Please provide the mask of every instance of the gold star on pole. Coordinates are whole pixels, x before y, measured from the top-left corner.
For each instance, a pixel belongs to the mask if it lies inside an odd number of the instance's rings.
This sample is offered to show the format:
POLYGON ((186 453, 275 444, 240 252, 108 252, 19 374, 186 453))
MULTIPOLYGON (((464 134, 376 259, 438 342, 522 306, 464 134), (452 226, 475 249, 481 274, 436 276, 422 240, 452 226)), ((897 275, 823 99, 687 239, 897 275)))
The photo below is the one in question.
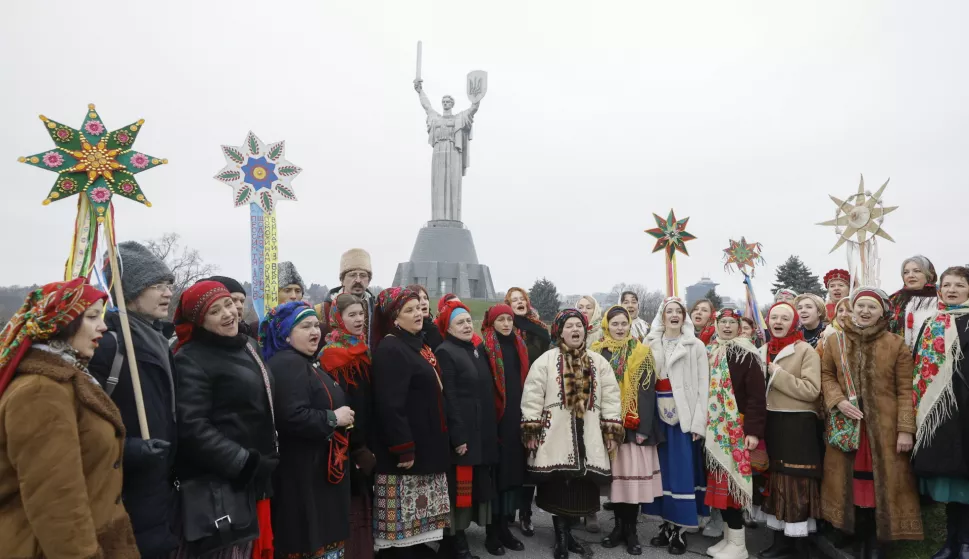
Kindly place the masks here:
POLYGON ((888 179, 869 199, 864 188, 864 180, 862 175, 857 193, 851 196, 846 200, 842 200, 834 196, 829 196, 838 207, 835 219, 819 223, 818 225, 835 227, 839 238, 830 252, 834 251, 854 237, 859 244, 863 244, 869 239, 868 234, 881 237, 894 243, 894 239, 882 228, 884 216, 896 210, 899 206, 883 207, 881 197, 888 184, 888 179))

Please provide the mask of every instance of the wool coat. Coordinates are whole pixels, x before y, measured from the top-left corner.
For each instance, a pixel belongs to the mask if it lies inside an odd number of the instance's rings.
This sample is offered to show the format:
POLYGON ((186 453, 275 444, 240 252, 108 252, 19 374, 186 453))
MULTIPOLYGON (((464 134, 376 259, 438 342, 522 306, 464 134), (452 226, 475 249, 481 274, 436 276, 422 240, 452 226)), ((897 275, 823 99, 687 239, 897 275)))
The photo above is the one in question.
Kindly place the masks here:
POLYGON ((668 361, 662 342, 663 328, 655 328, 647 340, 656 362, 657 374, 665 374, 670 381, 680 427, 683 432, 705 436, 707 421, 707 405, 709 390, 709 361, 704 343, 689 331, 693 326, 684 328, 678 345, 668 361))
POLYGON ((483 347, 478 347, 448 335, 435 352, 441 371, 449 435, 452 452, 452 464, 470 466, 498 464, 498 439, 493 376, 483 347), (466 453, 462 456, 452 450, 462 445, 467 445, 466 453))
POLYGON ((521 332, 525 341, 530 366, 547 351, 550 349, 551 339, 549 332, 537 324, 524 317, 515 315, 513 319, 515 328, 521 332))
POLYGON ((0 399, 0 558, 133 559, 140 557, 131 524, 122 501, 122 457, 126 431, 119 411, 100 386, 84 373, 57 355, 35 348, 29 351, 18 367, 17 374, 0 399))
MULTIPOLYGON (((858 396, 871 450, 875 492, 875 520, 878 540, 922 540, 923 530, 916 482, 910 462, 910 453, 897 454, 896 449, 898 433, 916 433, 915 414, 912 393, 913 360, 903 338, 887 331, 887 320, 883 319, 871 327, 861 329, 850 322, 844 326, 848 365, 858 396)), ((824 476, 822 482, 822 517, 839 529, 849 532, 855 531, 855 510, 852 494, 855 453, 844 453, 828 444, 824 459, 824 476)), ((830 411, 848 397, 838 336, 831 336, 825 342, 822 378, 824 408, 830 411)))
MULTIPOLYGON (((777 366, 774 373, 768 375, 767 388, 767 410, 774 412, 810 412, 818 415, 821 389, 820 355, 808 342, 798 341, 783 348, 771 362, 777 366)), ((767 345, 760 349, 765 365, 769 368, 767 361, 767 345)))
POLYGON ((564 368, 561 349, 554 348, 541 356, 531 367, 524 386, 522 400, 522 436, 525 441, 538 439, 538 449, 528 456, 528 469, 534 479, 539 482, 553 479, 587 477, 601 485, 611 481, 611 463, 606 444, 607 436, 620 444, 625 434, 620 416, 621 410, 620 391, 614 372, 606 359, 597 353, 589 351, 586 355, 592 360, 589 398, 581 422, 576 421, 575 402, 581 397, 575 385, 563 372, 564 368), (578 424, 582 425, 581 435, 575 430, 578 424))

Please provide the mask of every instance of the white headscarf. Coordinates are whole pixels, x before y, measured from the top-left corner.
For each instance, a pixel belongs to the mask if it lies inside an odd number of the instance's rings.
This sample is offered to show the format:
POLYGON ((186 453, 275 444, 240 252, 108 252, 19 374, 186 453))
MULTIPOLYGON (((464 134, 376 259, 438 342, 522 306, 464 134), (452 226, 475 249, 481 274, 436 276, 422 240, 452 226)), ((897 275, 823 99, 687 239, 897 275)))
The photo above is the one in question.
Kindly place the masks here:
POLYGON ((684 301, 678 297, 667 297, 663 302, 653 320, 647 339, 649 341, 661 339, 665 331, 665 325, 663 319, 665 308, 672 303, 677 303, 684 309, 684 321, 681 327, 681 336, 688 338, 696 338, 694 323, 686 311, 687 307, 684 301))

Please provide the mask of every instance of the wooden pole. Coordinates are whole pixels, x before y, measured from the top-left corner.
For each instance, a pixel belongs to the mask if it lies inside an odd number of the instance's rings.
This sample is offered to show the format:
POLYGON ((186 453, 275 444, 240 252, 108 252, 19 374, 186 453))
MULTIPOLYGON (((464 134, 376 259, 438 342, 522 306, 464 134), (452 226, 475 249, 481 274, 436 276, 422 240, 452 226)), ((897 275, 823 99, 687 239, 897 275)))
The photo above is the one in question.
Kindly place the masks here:
POLYGON ((126 351, 135 400, 135 404, 142 438, 146 440, 150 439, 141 386, 137 365, 121 282, 121 274, 118 263, 113 225, 113 217, 109 211, 105 221, 108 235, 108 250, 116 301, 118 309, 126 351))

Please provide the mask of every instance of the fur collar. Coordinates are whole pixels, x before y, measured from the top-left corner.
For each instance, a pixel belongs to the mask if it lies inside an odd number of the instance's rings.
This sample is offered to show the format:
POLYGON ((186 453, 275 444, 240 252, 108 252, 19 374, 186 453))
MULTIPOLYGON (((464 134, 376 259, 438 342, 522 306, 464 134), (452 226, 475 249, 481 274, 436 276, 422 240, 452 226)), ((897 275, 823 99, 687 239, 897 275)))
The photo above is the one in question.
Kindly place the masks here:
POLYGON ((583 418, 585 412, 591 405, 590 400, 593 382, 593 367, 590 356, 584 347, 572 351, 563 344, 559 347, 560 353, 558 364, 562 381, 564 406, 568 409, 572 410, 577 418, 583 418))
POLYGON ((888 323, 888 318, 884 315, 874 324, 868 327, 863 328, 856 325, 853 320, 847 320, 843 328, 846 334, 847 338, 853 341, 859 341, 863 343, 867 343, 879 338, 887 331, 888 323))
POLYGON ((75 398, 83 405, 110 422, 119 432, 124 433, 124 426, 118 409, 101 387, 84 371, 70 364, 58 355, 34 348, 29 351, 18 367, 17 372, 18 376, 27 375, 36 375, 45 377, 59 383, 72 383, 74 391, 75 398))

